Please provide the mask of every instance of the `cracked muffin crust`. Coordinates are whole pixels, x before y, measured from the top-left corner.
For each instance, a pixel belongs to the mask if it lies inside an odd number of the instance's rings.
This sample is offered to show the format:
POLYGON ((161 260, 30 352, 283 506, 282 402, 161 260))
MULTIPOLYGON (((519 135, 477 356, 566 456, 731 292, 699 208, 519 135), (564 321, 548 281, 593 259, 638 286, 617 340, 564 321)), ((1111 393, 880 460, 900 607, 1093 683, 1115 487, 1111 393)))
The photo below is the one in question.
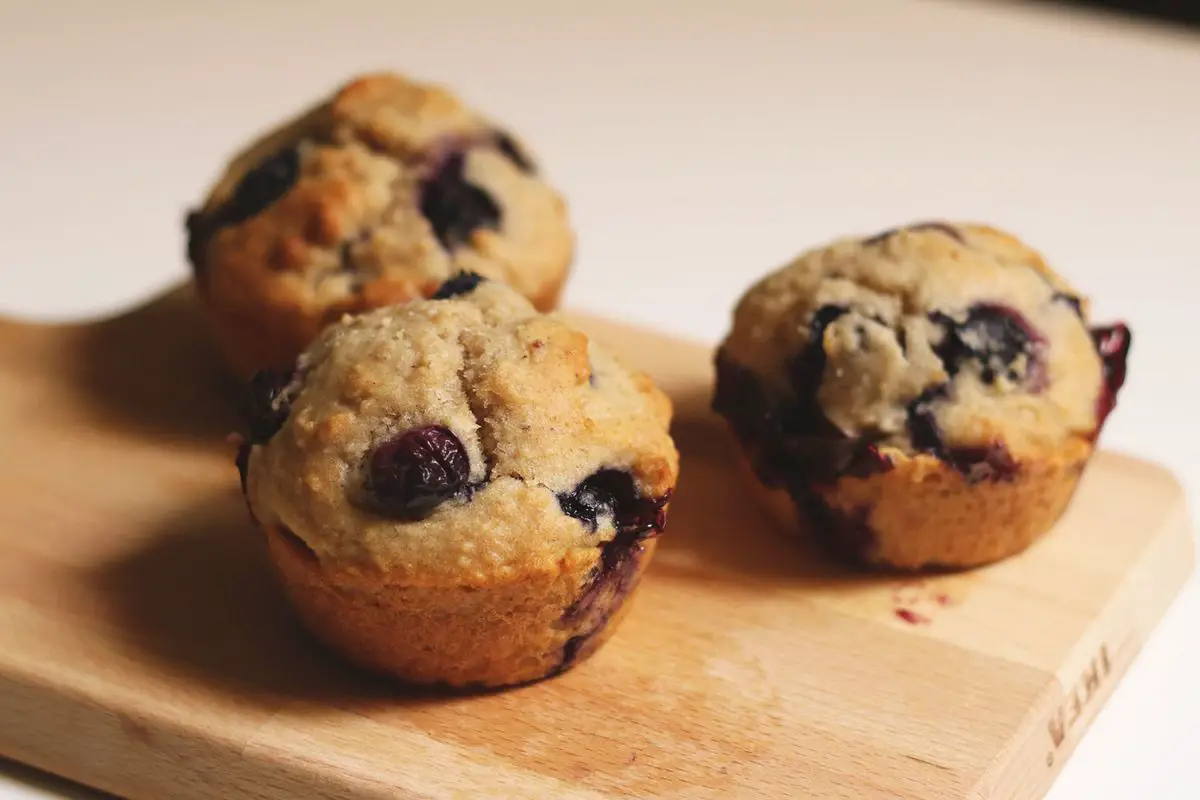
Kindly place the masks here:
POLYGON ((351 313, 427 296, 452 275, 467 270, 511 285, 544 311, 555 307, 573 259, 574 239, 563 197, 543 179, 527 146, 471 109, 446 90, 389 74, 359 76, 303 115, 265 134, 233 158, 200 207, 187 215, 188 254, 196 287, 213 324, 216 338, 234 369, 245 378, 259 369, 285 369, 325 325, 351 313))
POLYGON ((1124 325, 1091 327, 1087 302, 1032 249, 1005 232, 981 225, 925 222, 863 238, 843 238, 811 250, 760 280, 738 300, 730 331, 718 350, 714 409, 727 420, 757 484, 767 490, 769 505, 792 519, 799 514, 829 545, 863 563, 909 569, 976 566, 1020 552, 1047 531, 1066 509, 1124 380, 1131 335, 1124 325))
POLYGON ((585 335, 542 313, 508 286, 465 274, 447 283, 434 297, 345 318, 322 332, 289 373, 265 373, 253 381, 248 437, 238 458, 250 511, 267 535, 273 561, 300 616, 333 649, 365 667, 413 682, 468 686, 506 686, 557 674, 589 656, 614 631, 662 532, 678 471, 678 455, 669 433, 671 402, 644 375, 629 371, 585 335))

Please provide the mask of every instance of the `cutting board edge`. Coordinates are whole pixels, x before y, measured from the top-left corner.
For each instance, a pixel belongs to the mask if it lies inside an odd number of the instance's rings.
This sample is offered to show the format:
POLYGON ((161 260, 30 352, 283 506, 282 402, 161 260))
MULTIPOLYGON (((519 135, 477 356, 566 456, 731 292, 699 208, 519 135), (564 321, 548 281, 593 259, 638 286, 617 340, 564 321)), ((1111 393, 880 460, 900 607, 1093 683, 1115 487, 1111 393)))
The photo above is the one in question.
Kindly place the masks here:
POLYGON ((1163 466, 1127 455, 1122 457, 1152 468, 1177 488, 1176 503, 1133 568, 1129 571, 1089 630, 1074 646, 1071 654, 1057 674, 1048 672, 1046 685, 1037 702, 1029 710, 1008 748, 1000 753, 967 796, 971 800, 1018 800, 1042 797, 1049 790, 1139 656, 1144 647, 1196 572, 1197 543, 1186 496, 1179 481, 1163 466), (1042 762, 1046 769, 1038 773, 1042 762))
POLYGON ((55 685, 35 674, 0 663, 0 714, 10 718, 35 718, 60 720, 42 725, 38 736, 30 736, 31 728, 22 728, 24 736, 8 735, 0 728, 0 756, 87 788, 131 800, 210 800, 214 797, 244 797, 259 800, 328 800, 332 797, 352 797, 356 800, 425 800, 429 796, 396 784, 381 788, 379 792, 369 792, 349 773, 319 768, 316 762, 285 758, 256 739, 255 732, 270 724, 269 716, 243 737, 220 737, 215 730, 199 731, 178 720, 148 713, 108 707, 104 701, 81 689, 55 685), (55 747, 55 733, 67 726, 82 733, 73 743, 55 747), (208 770, 183 767, 188 764, 208 765, 208 770), (161 765, 163 759, 171 761, 169 770, 161 765), (257 757, 246 758, 252 750, 257 757))

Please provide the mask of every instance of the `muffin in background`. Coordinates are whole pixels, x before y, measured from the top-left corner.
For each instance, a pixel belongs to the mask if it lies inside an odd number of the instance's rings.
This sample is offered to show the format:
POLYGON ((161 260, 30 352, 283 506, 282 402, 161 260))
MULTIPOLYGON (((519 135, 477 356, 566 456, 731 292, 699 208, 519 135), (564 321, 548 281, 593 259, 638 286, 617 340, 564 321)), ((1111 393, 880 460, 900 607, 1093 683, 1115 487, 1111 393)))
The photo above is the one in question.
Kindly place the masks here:
POLYGON ((525 143, 468 107, 448 90, 383 72, 356 78, 299 116, 258 138, 231 160, 201 206, 187 214, 187 251, 197 290, 223 353, 236 373, 244 378, 261 369, 285 369, 327 324, 351 313, 431 295, 449 277, 467 270, 511 285, 542 311, 555 308, 573 259, 574 241, 564 198, 540 175, 534 155, 525 143))
POLYGON ((788 527, 807 528, 837 552, 861 565, 908 570, 975 567, 1019 553, 1049 531, 1067 508, 1124 381, 1131 336, 1126 325, 1092 326, 1086 301, 1031 248, 1005 232, 984 225, 925 222, 865 237, 846 237, 808 251, 754 284, 737 302, 730 331, 717 350, 714 408, 728 422, 752 485, 788 527))

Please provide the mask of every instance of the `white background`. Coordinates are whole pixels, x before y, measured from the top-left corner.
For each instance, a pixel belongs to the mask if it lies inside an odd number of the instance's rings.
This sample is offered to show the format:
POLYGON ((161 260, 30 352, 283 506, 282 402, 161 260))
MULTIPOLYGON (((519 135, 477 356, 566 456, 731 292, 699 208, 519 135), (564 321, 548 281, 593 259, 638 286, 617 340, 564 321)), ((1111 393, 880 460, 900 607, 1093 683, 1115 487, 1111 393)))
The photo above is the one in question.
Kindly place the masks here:
MULTIPOLYGON (((114 312, 185 276, 181 221, 234 147, 359 71, 386 68, 444 82, 527 137, 570 202, 581 247, 567 302, 712 341, 722 334, 732 302, 752 279, 808 246, 843 233, 868 232, 926 216, 988 221, 1024 236, 1093 298, 1098 317, 1125 317, 1136 331, 1130 382, 1104 436, 1105 445, 1169 464, 1195 497, 1200 485, 1196 316, 1200 313, 1200 37, 1018 5, 902 0, 642 0, 458 0, 326 2, 0 1, 0 313, 53 319, 114 312)), ((1083 742, 1052 792, 1052 800, 1200 797, 1200 642, 1200 589, 1190 586, 1083 742)), ((61 797, 72 791, 0 761, 0 798, 61 797)))

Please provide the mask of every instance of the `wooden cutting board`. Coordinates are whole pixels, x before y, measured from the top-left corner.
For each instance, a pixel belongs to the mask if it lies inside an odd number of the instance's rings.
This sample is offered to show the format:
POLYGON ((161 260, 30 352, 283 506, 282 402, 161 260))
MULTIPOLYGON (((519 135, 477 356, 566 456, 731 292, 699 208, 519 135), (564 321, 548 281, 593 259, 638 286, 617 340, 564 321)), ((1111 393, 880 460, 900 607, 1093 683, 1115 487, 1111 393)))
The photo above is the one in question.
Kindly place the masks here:
POLYGON ((145 800, 204 798, 777 798, 1033 798, 1042 796, 1192 568, 1192 540, 1181 488, 1162 468, 1110 453, 1097 456, 1070 511, 1050 537, 1015 559, 971 573, 916 579, 856 576, 772 529, 733 476, 724 432, 708 411, 709 349, 578 314, 574 320, 656 378, 675 400, 683 471, 667 533, 624 626, 596 658, 562 677, 518 690, 475 697, 445 697, 408 691, 364 677, 323 654, 295 624, 266 570, 260 540, 248 523, 225 435, 234 427, 227 386, 198 326, 192 298, 181 289, 121 318, 80 327, 36 327, 0 322, 0 492, 0 753, 107 791, 145 800))

